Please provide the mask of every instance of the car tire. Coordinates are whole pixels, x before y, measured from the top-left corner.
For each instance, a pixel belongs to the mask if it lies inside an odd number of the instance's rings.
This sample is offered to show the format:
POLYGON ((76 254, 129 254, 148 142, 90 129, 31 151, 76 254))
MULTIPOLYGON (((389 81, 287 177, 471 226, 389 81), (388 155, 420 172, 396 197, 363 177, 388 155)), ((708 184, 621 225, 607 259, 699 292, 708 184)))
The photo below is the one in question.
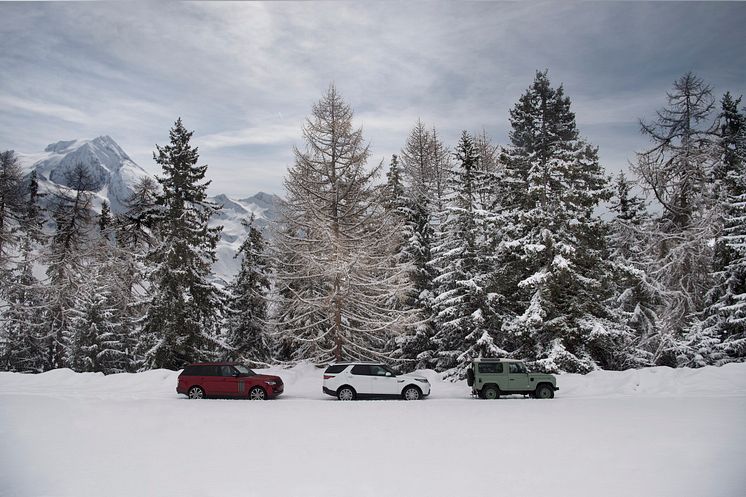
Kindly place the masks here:
POLYGON ((417 386, 411 385, 405 388, 402 393, 402 398, 405 400, 420 400, 422 397, 422 392, 417 386))
POLYGON ((206 398, 204 390, 201 387, 197 386, 193 386, 191 387, 190 387, 187 394, 190 399, 202 399, 206 398))
POLYGON ((355 400, 357 395, 355 391, 352 387, 348 386, 343 386, 338 389, 337 393, 337 397, 339 400, 346 401, 355 400))
POLYGON ((541 399, 552 399, 554 396, 554 389, 546 384, 540 384, 536 389, 534 394, 534 398, 541 399))
POLYGON ((266 392, 262 387, 256 386, 249 390, 248 396, 249 400, 266 400, 267 396, 266 392))
POLYGON ((500 392, 498 388, 494 386, 487 386, 482 389, 482 394, 484 399, 490 400, 494 400, 500 398, 500 392))

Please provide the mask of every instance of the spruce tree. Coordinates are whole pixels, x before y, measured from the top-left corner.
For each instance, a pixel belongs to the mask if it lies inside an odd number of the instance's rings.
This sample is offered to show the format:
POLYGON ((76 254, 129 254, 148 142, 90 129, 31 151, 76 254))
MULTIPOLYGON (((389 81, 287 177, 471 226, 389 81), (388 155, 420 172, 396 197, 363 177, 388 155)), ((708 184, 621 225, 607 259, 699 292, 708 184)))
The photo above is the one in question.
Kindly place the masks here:
POLYGON ((406 173, 402 168, 396 155, 391 160, 387 178, 384 203, 387 209, 402 227, 397 234, 394 252, 398 253, 399 263, 410 268, 408 276, 412 286, 411 290, 405 298, 398 298, 392 304, 416 315, 412 323, 404 328, 402 333, 394 337, 393 341, 385 347, 397 361, 399 369, 406 370, 430 367, 432 362, 425 351, 431 348, 430 340, 433 334, 432 307, 434 269, 429 265, 431 258, 432 230, 428 201, 405 184, 406 173))
POLYGON ((0 275, 4 273, 10 260, 10 250, 17 245, 18 241, 17 233, 19 221, 23 211, 24 183, 22 170, 14 151, 0 152, 0 275))
POLYGON ((735 99, 727 92, 721 102, 719 145, 720 160, 714 172, 714 181, 718 188, 719 205, 722 221, 722 230, 715 246, 713 266, 713 276, 715 283, 707 295, 707 305, 701 315, 701 322, 695 322, 687 337, 687 362, 695 367, 746 359, 746 117, 739 107, 742 98, 735 99))
POLYGON ((112 219, 111 210, 108 202, 104 200, 101 206, 101 211, 99 215, 99 219, 98 223, 99 231, 102 233, 108 232, 112 224, 112 219))
POLYGON ((145 321, 141 346, 144 359, 143 368, 180 368, 186 363, 214 358, 218 345, 217 338, 224 307, 225 294, 209 281, 211 266, 216 261, 215 249, 222 227, 208 228, 209 218, 221 208, 206 199, 209 182, 204 180, 207 166, 197 164, 199 157, 197 148, 189 145, 193 132, 187 131, 179 117, 170 131, 170 145, 156 147, 154 159, 162 168, 162 175, 157 178, 161 188, 156 198, 158 210, 155 220, 160 239, 147 256, 154 268, 149 275, 152 297, 145 321))
POLYGON ((36 278, 33 271, 36 260, 36 250, 43 241, 43 219, 42 210, 38 204, 39 193, 36 172, 32 171, 29 177, 26 198, 20 222, 20 250, 5 293, 6 304, 0 317, 3 323, 0 333, 0 367, 5 370, 30 373, 43 371, 45 367, 45 350, 42 306, 44 301, 44 287, 36 278))
POLYGON ((599 202, 610 197, 606 178, 598 161, 597 149, 580 138, 569 98, 565 96, 563 87, 553 88, 545 72, 538 72, 534 81, 511 111, 510 145, 502 156, 506 174, 504 231, 498 246, 498 255, 506 294, 511 296, 513 318, 503 326, 509 348, 515 356, 534 362, 536 367, 550 371, 588 372, 597 366, 588 348, 590 336, 608 332, 607 314, 603 306, 606 250, 603 223, 593 212, 599 202))
POLYGON ((272 349, 267 328, 268 316, 268 302, 270 286, 270 269, 262 233, 255 227, 253 215, 250 222, 242 222, 248 233, 235 257, 241 258, 241 265, 238 273, 228 289, 230 297, 228 308, 227 331, 226 341, 229 358, 257 365, 265 365, 272 359, 272 349))
POLYGON ((434 282, 437 286, 437 295, 434 300, 436 314, 437 332, 433 338, 437 351, 437 368, 443 370, 459 367, 459 371, 475 357, 493 357, 505 355, 505 351, 495 345, 492 333, 496 326, 495 313, 490 304, 489 285, 490 264, 485 235, 486 213, 479 202, 487 177, 479 168, 480 159, 474 139, 464 131, 454 154, 459 168, 452 174, 451 183, 452 197, 449 201, 437 245, 434 249, 434 264, 439 273, 434 282))
POLYGON ((632 193, 632 184, 621 171, 614 182, 614 194, 609 208, 615 217, 610 223, 608 235, 609 260, 611 267, 610 276, 605 283, 611 294, 607 301, 609 312, 621 331, 616 337, 606 336, 596 347, 597 354, 603 357, 602 366, 613 369, 621 369, 651 365, 660 344, 660 332, 656 310, 663 300, 662 291, 647 272, 653 259, 646 249, 650 244, 649 235, 651 221, 644 201, 632 193))

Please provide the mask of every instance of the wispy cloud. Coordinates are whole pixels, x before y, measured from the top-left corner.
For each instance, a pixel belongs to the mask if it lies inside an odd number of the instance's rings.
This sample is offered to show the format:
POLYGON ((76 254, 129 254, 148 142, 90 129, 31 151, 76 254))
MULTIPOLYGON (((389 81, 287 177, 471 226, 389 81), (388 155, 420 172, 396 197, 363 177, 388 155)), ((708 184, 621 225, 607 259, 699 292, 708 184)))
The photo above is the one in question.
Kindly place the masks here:
POLYGON ((210 150, 228 147, 255 145, 266 145, 287 144, 292 147, 293 142, 298 140, 301 135, 300 127, 301 122, 290 124, 270 124, 211 134, 198 137, 200 144, 201 150, 210 150))
POLYGON ((82 124, 90 121, 90 116, 79 110, 67 106, 41 101, 36 101, 9 95, 4 95, 0 94, 0 106, 10 109, 32 114, 38 119, 47 118, 53 118, 68 122, 82 124))

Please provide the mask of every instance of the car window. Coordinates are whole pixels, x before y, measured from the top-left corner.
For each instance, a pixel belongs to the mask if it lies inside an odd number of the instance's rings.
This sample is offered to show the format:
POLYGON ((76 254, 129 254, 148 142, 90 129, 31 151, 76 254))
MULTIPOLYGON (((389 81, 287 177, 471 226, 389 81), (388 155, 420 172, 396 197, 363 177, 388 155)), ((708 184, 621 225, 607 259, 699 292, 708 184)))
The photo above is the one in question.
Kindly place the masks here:
POLYGON ((237 369, 241 376, 254 376, 256 373, 252 370, 242 365, 235 365, 234 368, 237 369))
POLYGON ((219 375, 225 377, 232 377, 234 373, 234 368, 228 365, 221 365, 223 366, 219 366, 219 375))
POLYGON ((523 364, 519 363, 509 363, 509 373, 525 373, 526 371, 525 367, 523 364))
POLYGON ((392 373, 388 369, 380 365, 371 365, 370 368, 370 374, 373 376, 386 376, 386 372, 392 373))
POLYGON ((346 365, 331 365, 326 369, 325 373, 334 374, 336 374, 341 372, 348 366, 346 365))
POLYGON ((183 376, 194 376, 198 374, 197 369, 197 367, 193 366, 187 366, 182 373, 183 376))
POLYGON ((369 365, 356 365, 352 368, 351 373, 354 375, 369 375, 371 374, 369 365))
POLYGON ((201 370, 199 374, 202 376, 216 376, 220 375, 218 373, 217 366, 199 366, 200 370, 201 370))
POLYGON ((478 363, 478 372, 484 374, 498 374, 503 372, 503 364, 498 362, 492 363, 478 363))

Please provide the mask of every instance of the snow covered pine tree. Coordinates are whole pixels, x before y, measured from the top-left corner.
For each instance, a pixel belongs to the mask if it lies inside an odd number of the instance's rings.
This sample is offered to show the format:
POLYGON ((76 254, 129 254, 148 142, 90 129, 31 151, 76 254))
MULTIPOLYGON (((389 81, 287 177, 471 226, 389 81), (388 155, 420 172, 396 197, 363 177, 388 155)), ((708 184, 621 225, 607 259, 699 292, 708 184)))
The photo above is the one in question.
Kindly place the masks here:
POLYGON ((32 171, 29 176, 24 205, 19 221, 20 235, 19 252, 15 266, 10 274, 7 287, 3 293, 6 303, 2 312, 2 330, 0 334, 0 365, 4 370, 30 373, 43 371, 45 367, 44 320, 42 313, 44 288, 34 275, 35 251, 43 242, 44 238, 42 230, 43 222, 42 211, 38 203, 38 184, 36 172, 32 171))
POLYGON ((209 281, 211 267, 216 259, 215 248, 222 227, 208 228, 209 219, 220 207, 208 201, 206 191, 210 181, 204 181, 207 165, 197 165, 199 157, 197 149, 190 146, 191 132, 187 131, 179 117, 170 132, 170 144, 162 147, 158 146, 153 158, 163 169, 163 176, 157 178, 162 190, 157 196, 157 213, 154 218, 159 236, 158 242, 149 253, 148 258, 154 266, 149 278, 152 289, 152 299, 146 317, 141 346, 144 357, 143 368, 181 368, 186 363, 214 358, 221 345, 218 338, 226 297, 223 291, 209 281))
POLYGON ((479 202, 488 186, 488 175, 479 166, 480 158, 473 138, 464 131, 455 154, 458 169, 451 174, 451 185, 452 197, 448 200, 438 240, 438 245, 433 248, 434 264, 439 273, 434 282, 437 286, 437 294, 434 301, 436 314, 437 332, 432 339, 437 348, 437 369, 442 370, 457 368, 453 373, 460 374, 474 357, 491 357, 506 356, 506 352, 495 345, 491 330, 498 329, 501 323, 497 321, 488 288, 492 265, 486 229, 490 224, 490 212, 479 202))
POLYGON ((268 258, 265 252, 265 244, 262 233, 255 227, 253 215, 249 222, 242 221, 248 232, 235 257, 241 259, 241 265, 238 273, 227 290, 230 296, 226 316, 226 343, 230 359, 243 361, 255 365, 266 365, 273 355, 267 328, 268 316, 268 293, 270 289, 270 270, 268 258))
POLYGON ((504 277, 508 284, 505 294, 515 296, 512 312, 516 317, 504 324, 510 351, 516 356, 534 362, 536 367, 549 371, 588 372, 597 366, 587 347, 592 334, 610 333, 602 301, 602 281, 605 277, 603 223, 593 212, 598 203, 610 197, 608 182, 598 162, 597 149, 580 138, 570 104, 562 86, 553 89, 545 72, 538 72, 533 83, 511 111, 510 145, 501 158, 506 166, 506 204, 504 234, 499 246, 499 264, 505 267, 504 277))

